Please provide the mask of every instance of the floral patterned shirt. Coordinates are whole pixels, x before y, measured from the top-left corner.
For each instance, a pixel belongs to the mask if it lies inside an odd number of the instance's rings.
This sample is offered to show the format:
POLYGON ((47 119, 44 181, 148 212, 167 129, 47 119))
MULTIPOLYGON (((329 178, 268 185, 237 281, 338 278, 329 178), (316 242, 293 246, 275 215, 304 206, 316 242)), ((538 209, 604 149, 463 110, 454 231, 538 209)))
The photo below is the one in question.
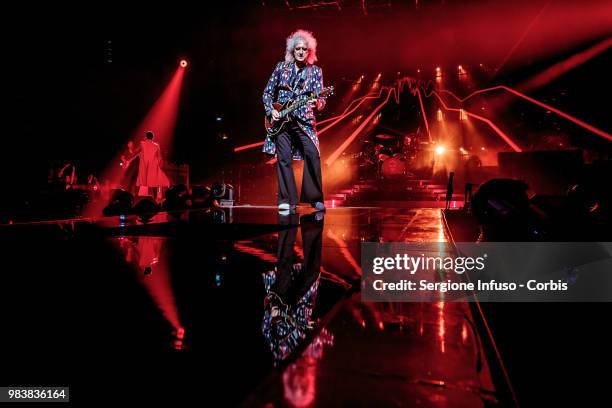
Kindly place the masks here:
MULTIPOLYGON (((273 102, 284 103, 292 99, 300 99, 322 91, 323 87, 323 78, 321 68, 315 65, 307 65, 300 70, 295 62, 278 62, 263 92, 263 102, 266 115, 270 116, 273 109, 273 102)), ((307 104, 291 112, 290 116, 308 136, 319 150, 319 142, 315 127, 316 121, 312 107, 307 104)), ((276 148, 274 136, 267 134, 264 143, 263 152, 272 155, 276 155, 276 148)), ((297 147, 293 145, 292 150, 294 160, 302 160, 302 155, 297 147)), ((325 100, 321 98, 318 103, 322 110, 325 100)))

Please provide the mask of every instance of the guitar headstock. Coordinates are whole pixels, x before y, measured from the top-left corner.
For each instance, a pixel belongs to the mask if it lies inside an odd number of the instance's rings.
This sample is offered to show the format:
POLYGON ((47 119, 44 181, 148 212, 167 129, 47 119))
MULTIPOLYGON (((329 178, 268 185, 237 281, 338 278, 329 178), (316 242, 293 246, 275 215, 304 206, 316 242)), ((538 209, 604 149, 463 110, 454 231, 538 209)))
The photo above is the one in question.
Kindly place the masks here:
POLYGON ((325 98, 330 96, 334 94, 334 86, 330 86, 322 89, 323 90, 319 93, 319 97, 325 98))

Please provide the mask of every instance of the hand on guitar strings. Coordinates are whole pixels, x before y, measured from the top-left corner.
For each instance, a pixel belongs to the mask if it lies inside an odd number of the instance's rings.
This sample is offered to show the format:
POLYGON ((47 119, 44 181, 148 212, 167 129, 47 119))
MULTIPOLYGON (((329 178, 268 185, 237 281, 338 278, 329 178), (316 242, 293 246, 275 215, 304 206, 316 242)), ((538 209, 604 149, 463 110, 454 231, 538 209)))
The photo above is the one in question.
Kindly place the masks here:
POLYGON ((323 106, 323 101, 320 99, 312 99, 307 102, 310 108, 314 109, 321 110, 323 106))

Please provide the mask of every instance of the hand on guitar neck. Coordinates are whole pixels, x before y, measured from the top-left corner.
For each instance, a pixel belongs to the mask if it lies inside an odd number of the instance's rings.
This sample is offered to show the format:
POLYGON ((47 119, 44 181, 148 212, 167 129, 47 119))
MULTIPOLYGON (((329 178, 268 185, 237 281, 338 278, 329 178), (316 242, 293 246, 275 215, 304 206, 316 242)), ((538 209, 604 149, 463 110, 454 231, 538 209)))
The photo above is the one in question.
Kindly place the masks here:
MULTIPOLYGON (((309 106, 314 109, 321 110, 323 105, 321 99, 308 99, 307 104, 309 106)), ((281 114, 278 110, 274 109, 273 109, 271 113, 272 122, 276 122, 277 121, 281 118, 281 114)))
POLYGON ((123 156, 121 156, 120 165, 124 171, 125 170, 126 170, 134 159, 136 159, 137 156, 138 158, 138 154, 127 159, 123 156))

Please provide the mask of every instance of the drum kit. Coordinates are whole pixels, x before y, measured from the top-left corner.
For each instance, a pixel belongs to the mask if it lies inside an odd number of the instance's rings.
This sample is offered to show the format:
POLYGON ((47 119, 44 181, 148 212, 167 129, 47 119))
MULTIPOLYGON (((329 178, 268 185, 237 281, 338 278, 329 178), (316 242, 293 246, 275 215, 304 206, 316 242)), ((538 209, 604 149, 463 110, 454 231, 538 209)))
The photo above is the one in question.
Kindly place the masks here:
POLYGON ((408 168, 413 156, 412 151, 412 138, 408 136, 404 137, 403 140, 396 136, 387 134, 378 134, 373 137, 373 141, 368 140, 364 142, 365 146, 361 155, 361 165, 368 168, 376 170, 376 177, 379 179, 398 179, 410 174, 408 168))

